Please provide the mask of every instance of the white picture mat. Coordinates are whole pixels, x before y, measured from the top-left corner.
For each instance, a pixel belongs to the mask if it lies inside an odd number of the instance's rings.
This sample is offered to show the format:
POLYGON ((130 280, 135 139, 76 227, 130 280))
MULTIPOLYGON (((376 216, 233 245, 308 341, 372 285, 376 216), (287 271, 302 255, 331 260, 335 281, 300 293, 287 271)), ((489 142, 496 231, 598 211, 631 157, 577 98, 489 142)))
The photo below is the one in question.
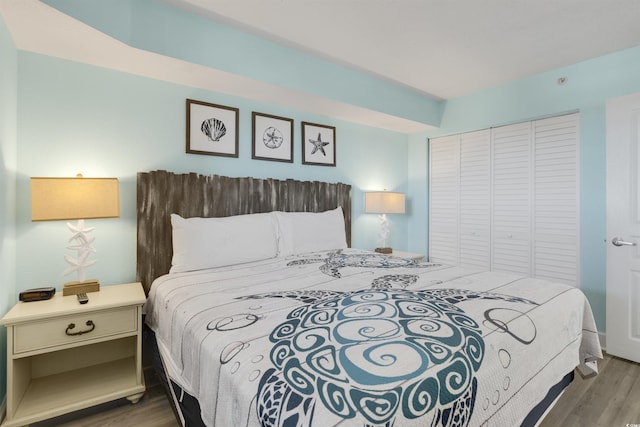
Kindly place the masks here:
POLYGON ((304 161, 307 162, 334 165, 335 155, 335 128, 319 126, 312 124, 303 124, 303 139, 304 161), (319 137, 322 142, 327 142, 328 144, 322 147, 325 153, 324 155, 320 149, 313 153, 315 146, 311 141, 317 141, 319 137))
POLYGON ((236 127, 237 113, 235 110, 231 110, 193 103, 189 106, 190 110, 189 137, 189 149, 193 151, 200 151, 236 155, 236 127), (212 118, 218 119, 223 122, 226 128, 226 134, 217 141, 212 141, 202 132, 201 127, 203 122, 212 118))
POLYGON ((292 160, 292 152, 293 146, 291 138, 293 124, 288 121, 260 115, 255 115, 254 121, 255 125, 254 132, 254 157, 270 158, 284 160, 292 160), (270 127, 274 127, 279 130, 283 138, 282 143, 278 148, 268 148, 263 141, 264 132, 270 127))

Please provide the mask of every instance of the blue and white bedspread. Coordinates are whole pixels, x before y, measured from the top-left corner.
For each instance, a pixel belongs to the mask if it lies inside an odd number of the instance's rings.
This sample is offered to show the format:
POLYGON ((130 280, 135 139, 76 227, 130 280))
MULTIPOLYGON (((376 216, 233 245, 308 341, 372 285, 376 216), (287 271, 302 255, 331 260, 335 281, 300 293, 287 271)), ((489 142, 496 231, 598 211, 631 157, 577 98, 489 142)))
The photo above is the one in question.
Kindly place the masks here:
POLYGON ((146 307, 147 322, 154 331, 170 377, 200 401, 204 423, 211 426, 519 426, 526 415, 563 376, 581 364, 583 369, 593 369, 601 352, 591 309, 581 290, 572 287, 510 274, 483 272, 351 250, 307 254, 197 272, 165 275, 154 282, 146 307))

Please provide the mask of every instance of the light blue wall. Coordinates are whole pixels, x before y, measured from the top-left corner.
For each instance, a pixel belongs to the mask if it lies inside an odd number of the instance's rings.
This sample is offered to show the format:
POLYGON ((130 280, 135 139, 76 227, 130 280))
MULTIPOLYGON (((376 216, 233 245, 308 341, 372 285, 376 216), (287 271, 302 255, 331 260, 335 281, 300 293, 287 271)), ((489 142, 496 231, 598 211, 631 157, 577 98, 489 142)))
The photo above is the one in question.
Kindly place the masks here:
MULTIPOLYGON (((156 0, 120 0, 106 2, 102 0, 45 0, 46 3, 131 46, 281 86, 383 112, 430 125, 439 125, 442 108, 441 102, 389 82, 342 67, 317 58, 198 16, 156 0)), ((310 26, 318 24, 310 20, 310 26)))
MULTIPOLYGON (((605 294, 606 182, 605 155, 606 132, 605 125, 605 103, 608 98, 640 91, 640 47, 626 50, 513 82, 448 101, 445 107, 440 128, 434 132, 410 136, 409 152, 427 158, 426 138, 474 130, 574 111, 580 111, 580 188, 581 210, 580 222, 581 236, 581 287, 589 299, 600 331, 605 331, 605 294), (557 85, 557 79, 563 76, 568 78, 566 85, 557 85)), ((421 212, 428 211, 428 198, 426 187, 414 183, 411 176, 428 176, 427 161, 421 169, 420 163, 412 159, 409 164, 410 190, 421 212)), ((427 234, 427 222, 420 216, 414 216, 409 219, 409 227, 425 240, 413 239, 413 231, 409 239, 409 250, 424 250, 427 234)))
MULTIPOLYGON (((119 177, 121 193, 121 219, 93 220, 97 263, 87 274, 109 284, 135 280, 135 176, 137 172, 156 169, 213 174, 347 182, 353 186, 353 247, 375 248, 378 223, 375 215, 363 214, 364 190, 381 190, 407 191, 407 135, 373 128, 230 96, 25 52, 19 52, 19 77, 17 211, 18 255, 17 279, 18 289, 47 285, 60 286, 66 280, 61 275, 66 267, 63 257, 69 234, 63 222, 32 223, 30 219, 29 178, 33 176, 74 176, 79 172, 86 176, 119 177), (185 101, 186 97, 240 108, 240 152, 238 159, 189 154, 185 154, 185 101), (294 118, 294 164, 251 160, 251 111, 294 118), (300 120, 336 126, 337 167, 301 165, 300 120)), ((391 244, 398 248, 406 248, 408 215, 393 217, 391 244)))
POLYGON ((375 247, 376 217, 363 214, 363 190, 384 188, 408 192, 408 215, 392 217, 392 245, 416 252, 426 252, 428 200, 427 138, 489 127, 579 110, 581 117, 581 285, 592 304, 600 331, 605 329, 605 100, 610 97, 640 91, 640 47, 548 72, 441 103, 399 87, 203 19, 155 0, 120 0, 106 3, 98 0, 50 0, 46 2, 131 45, 269 82, 430 124, 441 124, 438 131, 407 136, 233 97, 25 53, 18 55, 19 82, 17 209, 17 282, 19 288, 62 281, 56 274, 66 268, 61 258, 68 233, 60 223, 34 225, 29 221, 28 178, 35 175, 72 175, 78 172, 96 176, 117 176, 121 179, 122 219, 95 221, 99 262, 93 272, 105 282, 132 281, 135 270, 135 171, 164 168, 181 171, 307 179, 340 180, 354 184, 354 246, 375 247), (299 121, 308 120, 338 126, 338 168, 300 166, 300 149, 296 147, 294 165, 250 160, 250 112, 254 110, 296 119, 295 138, 299 142, 299 121), (184 98, 194 98, 241 108, 241 147, 239 160, 184 154, 184 98), (568 77, 567 85, 559 86, 556 82, 560 76, 568 77), (278 59, 264 62, 265 57, 278 59))
MULTIPOLYGON (((16 261, 15 190, 17 161, 16 157, 17 139, 17 123, 16 119, 17 101, 17 72, 18 62, 16 49, 4 21, 0 17, 0 311, 2 315, 15 303, 16 261)), ((0 328, 0 396, 5 396, 6 390, 6 328, 0 328)))
POLYGON ((428 234, 426 229, 428 222, 428 206, 427 202, 428 186, 428 160, 427 162, 428 151, 427 136, 420 134, 409 135, 409 144, 408 149, 409 155, 407 161, 408 185, 408 192, 411 197, 411 214, 408 218, 408 226, 411 231, 408 235, 407 248, 412 252, 424 254, 428 254, 428 234))

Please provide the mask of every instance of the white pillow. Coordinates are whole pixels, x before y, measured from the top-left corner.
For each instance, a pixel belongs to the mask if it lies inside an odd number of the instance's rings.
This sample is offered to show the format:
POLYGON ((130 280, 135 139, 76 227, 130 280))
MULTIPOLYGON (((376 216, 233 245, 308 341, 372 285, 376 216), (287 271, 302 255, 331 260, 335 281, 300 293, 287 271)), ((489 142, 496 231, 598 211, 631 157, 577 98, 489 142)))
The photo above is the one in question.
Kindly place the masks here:
POLYGON ((278 247, 278 256, 285 256, 310 252, 340 249, 347 248, 344 217, 342 207, 320 213, 300 212, 274 212, 277 219, 279 232, 278 247))
POLYGON ((214 218, 192 218, 186 219, 176 214, 171 215, 173 246, 173 253, 171 273, 191 271, 238 264, 277 257, 277 232, 274 217, 269 213, 214 218))

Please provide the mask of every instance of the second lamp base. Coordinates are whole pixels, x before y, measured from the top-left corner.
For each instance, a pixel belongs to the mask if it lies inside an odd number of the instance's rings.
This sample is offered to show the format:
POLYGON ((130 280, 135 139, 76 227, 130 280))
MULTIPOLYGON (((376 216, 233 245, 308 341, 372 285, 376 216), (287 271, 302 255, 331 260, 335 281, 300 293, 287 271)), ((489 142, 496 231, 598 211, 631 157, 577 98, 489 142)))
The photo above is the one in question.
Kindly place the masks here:
POLYGON ((392 248, 388 247, 384 247, 380 248, 375 248, 375 252, 385 254, 391 254, 392 252, 392 248))

